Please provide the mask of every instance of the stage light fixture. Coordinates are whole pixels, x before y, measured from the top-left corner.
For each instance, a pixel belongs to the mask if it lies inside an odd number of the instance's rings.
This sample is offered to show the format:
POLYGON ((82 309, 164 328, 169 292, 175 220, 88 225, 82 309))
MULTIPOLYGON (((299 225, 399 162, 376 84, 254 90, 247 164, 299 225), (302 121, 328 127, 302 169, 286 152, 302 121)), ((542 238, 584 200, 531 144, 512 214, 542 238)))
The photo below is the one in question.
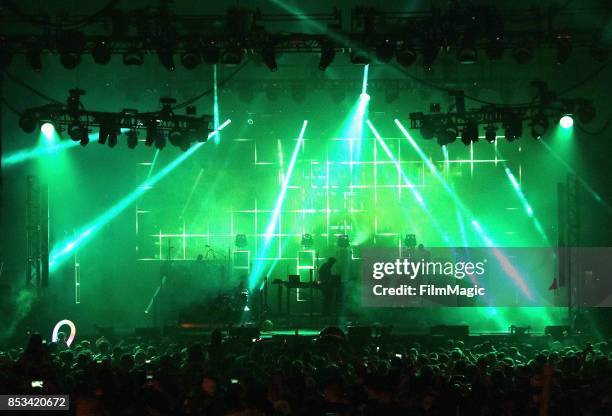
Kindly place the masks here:
POLYGON ((531 129, 531 134, 534 139, 540 139, 544 135, 547 130, 549 126, 549 122, 547 117, 540 113, 532 118, 531 129))
POLYGON ((320 55, 319 66, 318 66, 321 71, 325 71, 333 61, 335 57, 336 52, 333 43, 330 41, 323 41, 321 44, 321 50, 320 55))
POLYGON ((533 51, 528 41, 523 39, 513 50, 512 55, 515 61, 520 64, 526 64, 530 62, 533 58, 533 51))
POLYGON ((436 129, 435 123, 433 119, 428 117, 426 117, 421 121, 420 132, 422 138, 426 140, 430 140, 434 137, 436 129))
POLYGON ((214 41, 208 41, 202 49, 202 57, 203 61, 207 64, 212 65, 219 63, 221 55, 221 52, 214 41))
POLYGON ((458 135, 458 131, 456 126, 452 122, 448 122, 444 125, 438 130, 436 134, 437 138, 437 141, 440 146, 444 146, 449 144, 455 142, 458 135))
POLYGON ((190 145, 190 140, 188 136, 185 131, 175 128, 168 133, 168 141, 174 146, 179 147, 183 151, 189 150, 190 145))
POLYGON ((473 64, 477 62, 477 52, 475 48, 462 48, 458 51, 457 56, 457 60, 462 64, 473 64))
POLYGON ((201 62, 201 58, 199 52, 196 50, 186 50, 181 56, 181 64, 187 69, 195 69, 201 62))
POLYGON ((160 63, 169 71, 174 71, 176 67, 174 63, 174 52, 172 48, 166 47, 162 47, 157 50, 157 55, 160 63))
POLYGON ((26 133, 32 133, 36 128, 38 124, 38 121, 34 114, 33 114, 29 112, 24 112, 20 117, 19 121, 19 125, 22 130, 26 133))
POLYGON ((350 247, 350 239, 348 235, 344 234, 343 235, 339 235, 337 241, 337 247, 340 248, 346 248, 350 247))
POLYGON ((394 44, 389 39, 385 39, 376 46, 376 56, 378 61, 382 63, 386 63, 390 62, 393 57, 394 53, 394 44))
POLYGON ((573 127, 574 121, 572 115, 568 114, 566 114, 561 117, 559 121, 560 126, 565 129, 569 129, 569 128, 573 127))
POLYGON ((168 135, 168 139, 170 143, 178 147, 183 138, 183 132, 178 128, 174 128, 174 129, 170 131, 168 135))
POLYGON ((278 70, 276 59, 276 51, 274 43, 270 41, 265 43, 262 48, 260 52, 261 57, 264 63, 272 73, 278 70))
POLYGON ((370 58, 369 54, 366 50, 359 48, 352 48, 350 52, 350 62, 356 65, 368 65, 370 62, 370 58))
POLYGON ((417 52, 412 45, 408 42, 404 42, 396 51, 396 60, 398 64, 404 67, 409 67, 413 65, 416 60, 417 56, 417 52))
POLYGON ((112 122, 108 120, 102 120, 104 121, 100 121, 100 126, 98 134, 98 143, 101 145, 105 145, 110 134, 114 127, 112 122))
POLYGON ((61 33, 58 38, 57 47, 60 54, 60 63, 67 69, 74 69, 81 63, 81 57, 86 45, 86 40, 85 36, 82 32, 74 30, 68 30, 61 33))
POLYGON ((126 132, 126 134, 127 144, 128 148, 133 149, 137 146, 138 142, 138 134, 136 130, 132 129, 126 132))
POLYGON ((248 242, 246 234, 236 234, 235 239, 235 244, 236 248, 243 249, 244 249, 248 246, 248 242))
POLYGON ((159 131, 155 122, 153 121, 149 121, 146 126, 146 130, 145 143, 146 146, 150 146, 154 144, 156 142, 157 138, 157 137, 161 135, 161 131, 159 131))
POLYGON ((464 127, 461 134, 461 141, 467 146, 474 142, 478 142, 478 124, 474 121, 468 121, 464 127))
POLYGON ((135 48, 129 48, 123 56, 123 64, 127 66, 139 66, 143 65, 144 61, 144 57, 143 53, 139 50, 135 48))
POLYGON ((222 53, 220 58, 220 62, 224 65, 229 66, 235 66, 240 64, 244 55, 244 51, 239 45, 235 44, 229 44, 222 53))
POLYGON ((55 130, 55 128, 53 124, 49 122, 46 122, 41 125, 41 132, 47 137, 52 137, 53 134, 55 130))
POLYGON ((108 145, 110 148, 114 148, 117 144, 118 139, 118 135, 120 132, 118 128, 117 130, 110 131, 108 138, 108 145))
POLYGON ((485 129, 485 140, 490 143, 494 143, 496 140, 496 133, 497 129, 495 125, 489 124, 485 129))
POLYGON ((101 65, 105 65, 110 62, 112 53, 109 43, 105 41, 98 41, 92 50, 92 56, 95 63, 101 65))
POLYGON ((471 35, 465 35, 463 40, 461 46, 457 52, 457 60, 462 64, 473 64, 477 62, 477 51, 475 46, 475 42, 471 35))
POLYGON ((166 141, 163 135, 164 134, 160 134, 156 136, 154 144, 157 149, 161 150, 165 147, 166 143, 166 141))
POLYGON ((503 121, 504 135, 505 139, 511 142, 517 139, 520 139, 522 135, 522 119, 518 116, 514 115, 510 115, 506 117, 504 123, 503 121))
POLYGON ((196 36, 192 35, 190 39, 186 42, 185 47, 185 51, 181 55, 181 64, 187 69, 192 69, 196 68, 200 64, 202 60, 200 44, 200 39, 196 36))
POLYGON ((302 235, 301 242, 301 246, 304 248, 311 248, 314 244, 314 240, 312 235, 308 233, 306 233, 302 235))
POLYGON ((112 148, 117 145, 117 137, 121 134, 121 130, 118 126, 117 121, 112 119, 105 119, 100 122, 100 128, 98 134, 98 143, 102 145, 107 144, 108 140, 108 146, 112 148))
POLYGON ((82 146, 86 146, 89 142, 88 132, 89 133, 88 128, 78 121, 74 121, 68 128, 68 134, 73 141, 79 141, 82 146))

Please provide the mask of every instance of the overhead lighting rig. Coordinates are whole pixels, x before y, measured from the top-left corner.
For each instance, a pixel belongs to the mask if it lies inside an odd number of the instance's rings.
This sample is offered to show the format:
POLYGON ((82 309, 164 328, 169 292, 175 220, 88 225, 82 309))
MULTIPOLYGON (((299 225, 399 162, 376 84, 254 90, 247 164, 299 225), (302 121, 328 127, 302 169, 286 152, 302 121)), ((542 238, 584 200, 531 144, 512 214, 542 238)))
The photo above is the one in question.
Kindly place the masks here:
POLYGON ((319 68, 323 70, 329 66, 337 53, 348 53, 355 64, 367 64, 374 60, 385 63, 395 60, 401 66, 408 67, 418 62, 430 70, 441 53, 452 53, 460 63, 475 64, 484 55, 490 60, 501 59, 507 51, 518 64, 528 64, 540 48, 557 50, 556 63, 566 63, 576 48, 587 48, 596 61, 607 60, 611 46, 599 29, 593 29, 589 16, 606 15, 608 11, 605 7, 563 9, 533 7, 526 9, 501 10, 494 6, 475 6, 468 2, 450 2, 448 7, 404 12, 389 12, 370 7, 353 7, 347 20, 336 7, 329 13, 303 14, 266 14, 257 9, 233 7, 220 14, 200 15, 177 15, 166 6, 158 10, 141 9, 129 11, 109 9, 94 16, 59 15, 55 17, 27 15, 13 1, 4 1, 9 5, 0 19, 4 31, 0 36, 0 70, 11 64, 13 54, 23 54, 34 71, 42 70, 41 54, 57 53, 64 68, 74 69, 83 61, 82 57, 89 54, 98 65, 107 64, 113 55, 121 55, 125 65, 143 65, 146 56, 156 55, 161 65, 171 72, 176 68, 175 57, 188 69, 193 69, 202 63, 213 64, 238 65, 248 53, 258 55, 271 71, 278 70, 277 53, 316 53, 320 55, 319 68), (47 22, 51 28, 45 35, 24 32, 23 20, 47 22), (292 29, 298 21, 314 22, 321 29, 298 34, 292 29), (568 14, 583 16, 570 27, 566 25, 565 18, 568 14), (281 27, 279 32, 269 32, 268 27, 281 27))
MULTIPOLYGON (((53 104, 27 109, 20 116, 19 125, 26 133, 30 133, 44 123, 52 123, 61 138, 66 131, 71 139, 85 146, 90 142, 90 134, 93 130, 98 129, 98 142, 113 147, 117 144, 118 138, 124 131, 128 148, 134 148, 137 144, 139 135, 144 134, 146 145, 154 145, 159 149, 163 148, 167 140, 173 145, 185 151, 195 142, 206 142, 211 131, 212 115, 203 115, 199 117, 175 114, 173 107, 177 101, 171 98, 161 98, 161 110, 154 112, 140 112, 134 109, 125 109, 117 113, 86 110, 81 102, 81 98, 86 92, 80 89, 71 89, 65 105, 59 104, 53 104)), ((189 112, 193 112, 195 108, 189 107, 189 112)))
POLYGON ((569 99, 561 99, 542 82, 534 82, 538 95, 531 105, 486 105, 472 109, 466 109, 463 91, 452 91, 448 94, 455 98, 454 111, 446 112, 441 112, 439 104, 431 104, 429 113, 415 112, 410 114, 410 129, 420 130, 422 138, 428 140, 435 138, 441 146, 450 144, 460 137, 465 146, 479 140, 481 125, 486 141, 491 143, 495 142, 497 131, 501 131, 505 139, 509 141, 520 139, 523 135, 523 126, 526 121, 531 128, 531 136, 535 139, 540 139, 548 129, 550 124, 549 119, 555 119, 559 120, 564 116, 571 115, 582 123, 589 123, 595 118, 595 110, 591 102, 583 98, 569 99))

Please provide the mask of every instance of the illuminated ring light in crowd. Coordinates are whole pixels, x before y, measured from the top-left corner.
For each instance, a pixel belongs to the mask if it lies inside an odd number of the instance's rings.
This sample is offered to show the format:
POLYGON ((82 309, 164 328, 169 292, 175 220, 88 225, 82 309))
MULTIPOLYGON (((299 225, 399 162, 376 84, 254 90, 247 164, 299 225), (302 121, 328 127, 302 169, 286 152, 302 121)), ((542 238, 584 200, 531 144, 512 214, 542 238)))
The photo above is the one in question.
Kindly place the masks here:
POLYGON ((58 337, 59 329, 64 325, 68 325, 70 328, 70 334, 66 342, 67 346, 71 345, 76 335, 76 327, 74 323, 67 319, 65 319, 58 322, 55 326, 53 330, 52 337, 52 342, 58 342, 58 337))

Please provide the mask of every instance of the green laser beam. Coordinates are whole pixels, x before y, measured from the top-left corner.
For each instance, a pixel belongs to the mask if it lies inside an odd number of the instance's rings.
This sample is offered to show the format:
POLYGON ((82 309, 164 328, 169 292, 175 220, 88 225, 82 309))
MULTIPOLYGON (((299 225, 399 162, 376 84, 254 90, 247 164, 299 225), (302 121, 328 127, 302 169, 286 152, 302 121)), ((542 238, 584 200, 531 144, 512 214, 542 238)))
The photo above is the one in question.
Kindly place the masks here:
MULTIPOLYGON (((25 162, 29 160, 51 155, 55 154, 61 151, 79 146, 81 142, 65 139, 67 140, 61 140, 55 129, 51 130, 45 128, 46 132, 40 130, 45 140, 34 147, 15 151, 3 157, 1 161, 3 167, 10 167, 25 162)), ((99 132, 89 134, 90 142, 98 142, 99 138, 99 132)), ((122 134, 129 129, 121 129, 122 134)))
MULTIPOLYGON (((271 241, 274 235, 274 231, 277 225, 290 181, 298 155, 303 143, 305 131, 308 124, 308 120, 304 120, 297 142, 293 151, 287 171, 283 178, 280 191, 275 203, 271 219, 266 228, 264 241, 264 245, 261 251, 261 256, 258 252, 256 256, 265 258, 269 250, 271 241)), ((258 260, 253 268, 251 275, 249 278, 249 287, 250 289, 254 288, 262 274, 264 264, 264 260, 258 260)))
MULTIPOLYGON (((60 151, 72 148, 80 145, 79 141, 66 140, 58 142, 56 141, 50 141, 46 140, 45 143, 42 143, 32 148, 24 149, 13 152, 2 158, 2 163, 3 167, 8 167, 20 164, 29 160, 55 154, 60 151)), ((98 142, 98 133, 90 134, 90 141, 94 142, 98 142)))
POLYGON ((369 68, 369 64, 366 64, 364 67, 364 73, 362 83, 362 88, 361 93, 362 95, 367 94, 367 87, 369 68))

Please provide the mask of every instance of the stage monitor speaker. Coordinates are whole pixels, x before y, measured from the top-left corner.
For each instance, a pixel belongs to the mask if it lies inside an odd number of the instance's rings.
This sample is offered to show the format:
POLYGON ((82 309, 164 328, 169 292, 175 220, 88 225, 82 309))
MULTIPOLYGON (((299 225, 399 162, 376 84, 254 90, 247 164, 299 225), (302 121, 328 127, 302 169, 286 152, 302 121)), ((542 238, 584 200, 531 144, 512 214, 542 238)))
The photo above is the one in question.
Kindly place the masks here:
POLYGON ((451 337, 469 337, 469 325, 436 325, 431 327, 430 328, 430 334, 433 335, 451 337))
POLYGON ((559 340, 563 338, 569 334, 570 332, 570 326, 568 325, 553 325, 551 326, 546 326, 544 331, 546 335, 548 335, 552 336, 555 340, 559 340))

